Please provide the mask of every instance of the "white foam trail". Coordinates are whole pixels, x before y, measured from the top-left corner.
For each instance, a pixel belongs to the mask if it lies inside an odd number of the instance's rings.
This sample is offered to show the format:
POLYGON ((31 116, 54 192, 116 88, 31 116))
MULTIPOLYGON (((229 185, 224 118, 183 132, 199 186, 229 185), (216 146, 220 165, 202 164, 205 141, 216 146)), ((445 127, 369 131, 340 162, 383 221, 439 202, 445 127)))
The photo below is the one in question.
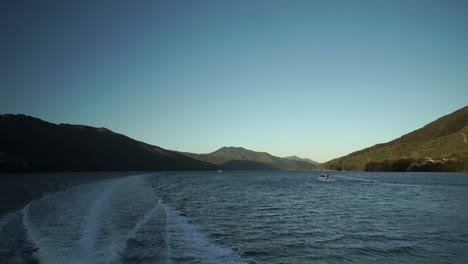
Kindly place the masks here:
MULTIPOLYGON (((207 236, 176 210, 161 201, 147 183, 147 176, 133 176, 124 178, 110 179, 73 187, 67 190, 51 194, 28 204, 22 211, 22 221, 27 233, 28 238, 38 249, 35 254, 40 263, 68 263, 73 264, 84 263, 88 264, 115 263, 180 263, 245 263, 240 256, 230 249, 211 243, 207 236)), ((0 223, 11 221, 3 217, 0 223)))
POLYGON ((121 255, 126 246, 126 241, 134 236, 141 227, 153 217, 158 208, 157 202, 149 191, 150 189, 142 184, 143 177, 132 177, 106 180, 78 186, 62 192, 54 193, 28 204, 23 211, 23 223, 27 230, 29 240, 38 247, 37 257, 41 263, 115 263, 120 262, 121 255))
POLYGON ((169 239, 173 255, 177 262, 196 263, 214 264, 223 263, 229 264, 246 263, 246 261, 240 258, 241 257, 232 250, 210 242, 207 236, 194 225, 190 224, 186 217, 179 215, 178 211, 168 206, 164 206, 168 216, 168 231, 169 239))
POLYGON ((108 206, 110 196, 113 195, 113 191, 124 183, 124 180, 119 180, 113 182, 109 185, 96 197, 94 202, 82 226, 83 230, 83 233, 79 242, 81 246, 82 251, 82 255, 88 260, 84 262, 92 262, 96 257, 96 239, 100 227, 99 226, 101 222, 101 215, 104 211, 105 207, 108 206))
POLYGON ((167 210, 168 209, 164 208, 164 218, 166 222, 166 223, 164 226, 164 239, 166 243, 167 247, 165 253, 165 263, 167 264, 171 264, 172 262, 172 250, 170 245, 169 229, 167 224, 168 216, 167 210))
POLYGON ((22 222, 22 216, 21 211, 15 211, 5 215, 0 218, 0 263, 28 263, 28 256, 32 255, 33 249, 32 245, 25 240, 26 236, 26 232, 23 227, 22 222))
POLYGON ((168 264, 172 263, 170 252, 171 250, 168 243, 167 236, 167 221, 163 204, 160 200, 157 205, 144 216, 134 227, 128 234, 126 238, 125 253, 125 263, 136 263, 140 264, 145 263, 163 263, 168 264))
POLYGON ((22 210, 21 212, 23 213, 22 222, 23 220, 23 226, 25 226, 27 230, 27 236, 29 241, 37 246, 39 243, 39 237, 38 233, 35 229, 33 225, 30 224, 29 209, 30 204, 28 203, 22 210))
POLYGON ((161 203, 161 200, 158 200, 158 202, 155 207, 152 208, 149 212, 145 214, 141 221, 138 222, 132 230, 131 229, 128 235, 128 238, 133 238, 138 230, 151 219, 158 209, 161 203))

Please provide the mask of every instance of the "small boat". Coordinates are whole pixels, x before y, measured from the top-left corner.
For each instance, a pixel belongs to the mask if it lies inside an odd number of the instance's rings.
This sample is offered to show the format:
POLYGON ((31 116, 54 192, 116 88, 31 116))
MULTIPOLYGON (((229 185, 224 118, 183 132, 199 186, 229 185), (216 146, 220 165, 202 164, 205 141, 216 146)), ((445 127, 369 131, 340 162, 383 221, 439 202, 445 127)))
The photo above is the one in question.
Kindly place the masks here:
POLYGON ((318 178, 318 181, 335 181, 335 179, 328 174, 320 174, 318 178))

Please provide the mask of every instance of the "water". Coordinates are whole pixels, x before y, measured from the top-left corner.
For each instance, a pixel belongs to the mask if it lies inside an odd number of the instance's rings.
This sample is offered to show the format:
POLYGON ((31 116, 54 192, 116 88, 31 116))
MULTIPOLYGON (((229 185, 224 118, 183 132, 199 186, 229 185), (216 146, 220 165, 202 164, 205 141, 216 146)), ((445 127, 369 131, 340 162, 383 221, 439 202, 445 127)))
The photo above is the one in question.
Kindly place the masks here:
POLYGON ((224 263, 465 263, 468 258, 468 174, 434 173, 376 173, 346 172, 334 173, 335 182, 317 182, 318 172, 286 172, 265 171, 261 172, 163 172, 133 175, 123 174, 91 174, 86 176, 47 174, 23 176, 2 175, 3 197, 31 191, 30 200, 25 196, 3 206, 0 217, 0 263, 224 263))

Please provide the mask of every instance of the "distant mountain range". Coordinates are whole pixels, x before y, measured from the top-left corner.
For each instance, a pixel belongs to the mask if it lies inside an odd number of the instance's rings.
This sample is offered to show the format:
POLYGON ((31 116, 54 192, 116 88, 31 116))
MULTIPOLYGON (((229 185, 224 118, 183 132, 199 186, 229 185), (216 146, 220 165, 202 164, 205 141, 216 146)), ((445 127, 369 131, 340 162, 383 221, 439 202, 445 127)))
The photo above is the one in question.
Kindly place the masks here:
POLYGON ((195 159, 219 166, 220 169, 233 170, 255 169, 260 170, 312 170, 317 168, 316 164, 299 160, 292 160, 274 156, 265 152, 257 152, 240 147, 222 147, 222 148, 214 152, 206 154, 183 153, 183 154, 195 159))
POLYGON ((0 115, 0 172, 39 172, 62 171, 133 171, 186 170, 216 170, 220 169, 231 170, 249 170, 253 169, 272 170, 309 170, 317 167, 313 164, 301 161, 293 161, 276 157, 264 152, 255 152, 241 148, 225 147, 209 154, 200 154, 184 153, 168 150, 132 139, 123 135, 115 133, 105 128, 97 128, 83 125, 55 124, 43 121, 37 118, 24 115, 0 115))
MULTIPOLYGON (((172 151, 138 141, 104 128, 97 128, 83 125, 53 124, 30 116, 5 114, 0 116, 0 172, 39 172, 62 171, 133 171, 187 170, 315 170, 320 164, 309 159, 304 159, 294 156, 282 158, 271 155, 265 152, 257 152, 239 147, 225 147, 208 154, 200 154, 172 151)), ((390 171, 468 171, 468 105, 427 125, 390 142, 373 146, 330 161, 321 165, 321 169, 344 170, 390 171)))
POLYGON ((438 119, 419 129, 387 143, 381 144, 355 152, 343 157, 329 161, 322 166, 326 169, 350 170, 385 171, 468 171, 468 106, 465 107, 438 119))

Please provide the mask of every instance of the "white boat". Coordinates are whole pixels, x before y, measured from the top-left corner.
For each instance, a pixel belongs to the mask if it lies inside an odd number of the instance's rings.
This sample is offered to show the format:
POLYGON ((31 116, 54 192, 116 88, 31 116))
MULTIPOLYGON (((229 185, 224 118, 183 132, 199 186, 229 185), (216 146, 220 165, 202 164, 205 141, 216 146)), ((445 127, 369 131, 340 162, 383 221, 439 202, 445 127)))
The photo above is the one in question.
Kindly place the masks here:
POLYGON ((320 174, 318 178, 318 181, 335 181, 335 179, 328 174, 320 174))

